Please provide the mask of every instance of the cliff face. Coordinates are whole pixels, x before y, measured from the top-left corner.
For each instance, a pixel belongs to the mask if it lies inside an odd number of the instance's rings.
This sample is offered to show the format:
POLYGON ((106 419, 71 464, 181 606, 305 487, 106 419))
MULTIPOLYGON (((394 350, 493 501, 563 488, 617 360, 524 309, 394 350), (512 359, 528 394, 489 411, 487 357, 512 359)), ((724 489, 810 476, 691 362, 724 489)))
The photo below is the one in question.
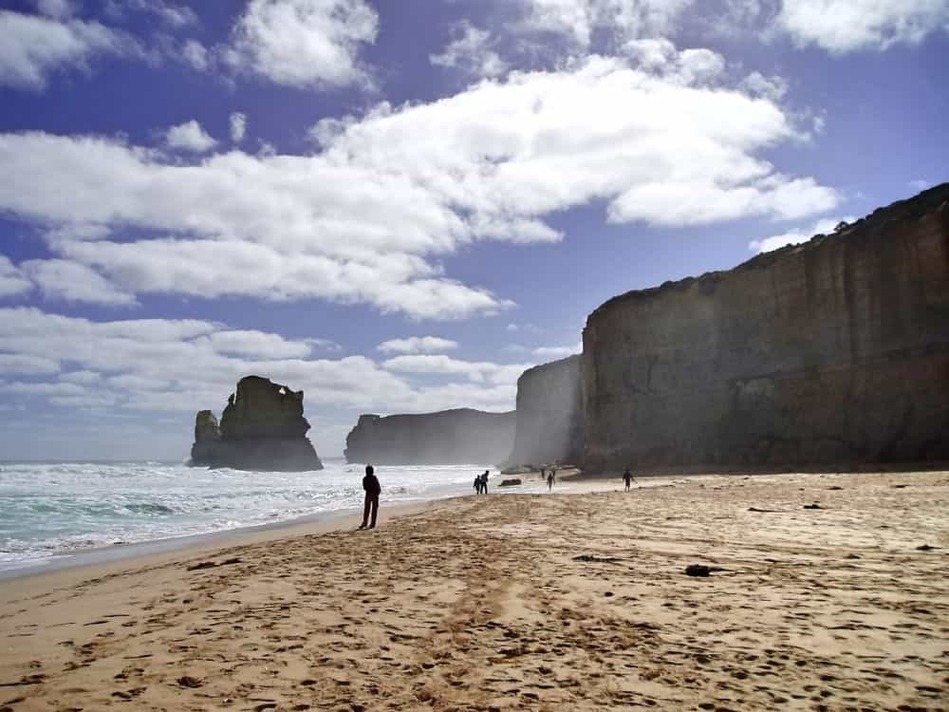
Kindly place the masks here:
POLYGON ((577 355, 529 369, 520 376, 517 383, 516 428, 514 447, 504 466, 537 465, 560 462, 577 463, 583 458, 584 436, 581 379, 581 357, 577 355))
POLYGON ((490 413, 469 409, 459 409, 433 413, 384 416, 362 415, 347 437, 346 458, 348 462, 370 462, 376 464, 404 465, 441 464, 491 464, 500 462, 510 453, 514 438, 515 413, 490 413))
POLYGON ((584 332, 583 378, 585 393, 586 463, 592 469, 644 468, 653 466, 845 464, 949 460, 949 183, 874 213, 832 235, 756 257, 732 270, 625 294, 604 304, 589 317, 584 332))
POLYGON ((303 416, 303 391, 295 392, 288 387, 257 376, 248 376, 239 381, 235 393, 230 396, 219 426, 212 412, 208 410, 197 412, 195 428, 195 440, 191 454, 191 464, 250 470, 298 471, 322 469, 322 464, 306 434, 310 426, 303 416))

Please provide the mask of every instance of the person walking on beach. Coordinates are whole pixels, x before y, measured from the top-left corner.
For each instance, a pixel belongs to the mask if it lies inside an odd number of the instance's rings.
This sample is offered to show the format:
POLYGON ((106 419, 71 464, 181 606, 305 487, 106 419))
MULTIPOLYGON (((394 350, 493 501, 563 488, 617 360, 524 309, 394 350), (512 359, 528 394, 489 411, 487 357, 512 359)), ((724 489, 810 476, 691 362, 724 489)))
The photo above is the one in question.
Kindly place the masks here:
POLYGON ((481 477, 481 485, 483 494, 488 494, 488 481, 489 471, 485 470, 481 477))
POLYGON ((631 482, 634 480, 628 467, 627 466, 623 474, 623 478, 625 485, 625 491, 630 491, 631 482))
POLYGON ((481 495, 481 474, 475 476, 474 483, 474 487, 476 494, 481 495))
POLYGON ((548 473, 547 477, 548 491, 552 491, 552 486, 554 482, 554 470, 552 470, 548 473))
POLYGON ((369 529, 375 528, 379 503, 379 498, 381 491, 381 486, 374 473, 374 467, 370 464, 366 464, 365 473, 362 483, 365 494, 363 519, 359 529, 363 529, 367 528, 367 522, 369 529))

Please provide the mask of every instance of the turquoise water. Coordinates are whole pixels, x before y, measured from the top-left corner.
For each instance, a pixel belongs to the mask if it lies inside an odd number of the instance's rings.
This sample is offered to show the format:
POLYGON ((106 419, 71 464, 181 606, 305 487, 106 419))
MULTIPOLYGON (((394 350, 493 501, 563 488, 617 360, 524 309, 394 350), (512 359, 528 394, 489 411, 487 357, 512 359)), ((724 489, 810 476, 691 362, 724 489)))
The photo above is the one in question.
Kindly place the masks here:
MULTIPOLYGON (((140 462, 130 463, 0 463, 0 571, 33 568, 63 556, 120 544, 132 544, 205 534, 357 509, 362 505, 362 466, 330 460, 322 471, 297 473, 248 472, 225 469, 190 468, 181 464, 140 462)), ((421 501, 472 493, 472 479, 485 465, 456 466, 377 467, 376 472, 383 486, 383 504, 421 501)))

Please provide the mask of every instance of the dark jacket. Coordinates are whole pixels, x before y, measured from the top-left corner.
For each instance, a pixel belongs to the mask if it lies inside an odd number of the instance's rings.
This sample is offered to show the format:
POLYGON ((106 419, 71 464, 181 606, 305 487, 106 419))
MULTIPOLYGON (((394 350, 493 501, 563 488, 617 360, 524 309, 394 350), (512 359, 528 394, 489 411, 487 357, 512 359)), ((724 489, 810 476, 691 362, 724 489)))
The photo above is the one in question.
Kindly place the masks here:
POLYGON ((375 495, 379 495, 381 491, 381 486, 377 478, 374 474, 366 474, 362 481, 364 491, 368 494, 375 495))

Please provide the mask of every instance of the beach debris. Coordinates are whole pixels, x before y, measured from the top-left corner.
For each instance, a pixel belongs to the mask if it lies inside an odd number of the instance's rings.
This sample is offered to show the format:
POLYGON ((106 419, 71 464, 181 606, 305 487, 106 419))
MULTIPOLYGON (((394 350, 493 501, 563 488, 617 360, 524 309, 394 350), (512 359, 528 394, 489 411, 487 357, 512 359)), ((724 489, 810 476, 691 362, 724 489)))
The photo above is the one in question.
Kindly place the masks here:
POLYGON ((574 561, 589 563, 615 563, 620 561, 621 559, 614 557, 606 557, 587 554, 583 554, 573 557, 574 561))
POLYGON ((214 568, 220 566, 236 564, 241 562, 240 557, 234 557, 223 560, 220 563, 208 560, 199 562, 186 567, 187 571, 201 570, 205 569, 214 568))
POLYGON ((190 565, 186 567, 186 571, 191 571, 207 569, 216 567, 218 563, 211 561, 203 561, 195 564, 190 565))
POLYGON ((690 564, 685 569, 685 574, 689 576, 698 577, 709 577, 712 573, 728 570, 722 567, 711 566, 700 564, 690 564))
POLYGON ((753 506, 748 508, 748 511, 752 512, 763 513, 773 513, 779 511, 779 510, 766 509, 754 507, 753 506))
POLYGON ((803 505, 803 509, 814 510, 824 509, 825 508, 816 503, 811 503, 813 504, 809 504, 803 505))
POLYGON ((928 544, 923 544, 916 547, 916 550, 921 551, 929 551, 934 550, 939 548, 935 547, 928 544))
POLYGON ((0 687, 11 687, 18 686, 39 684, 44 682, 46 678, 45 674, 39 673, 30 674, 22 676, 18 681, 6 682, 0 682, 0 687))
POLYGON ((203 686, 203 681, 197 678, 190 676, 186 675, 179 677, 176 681, 179 686, 187 688, 198 688, 203 686))
POLYGON ((521 478, 512 478, 503 480, 499 485, 501 487, 514 486, 523 484, 521 478))

